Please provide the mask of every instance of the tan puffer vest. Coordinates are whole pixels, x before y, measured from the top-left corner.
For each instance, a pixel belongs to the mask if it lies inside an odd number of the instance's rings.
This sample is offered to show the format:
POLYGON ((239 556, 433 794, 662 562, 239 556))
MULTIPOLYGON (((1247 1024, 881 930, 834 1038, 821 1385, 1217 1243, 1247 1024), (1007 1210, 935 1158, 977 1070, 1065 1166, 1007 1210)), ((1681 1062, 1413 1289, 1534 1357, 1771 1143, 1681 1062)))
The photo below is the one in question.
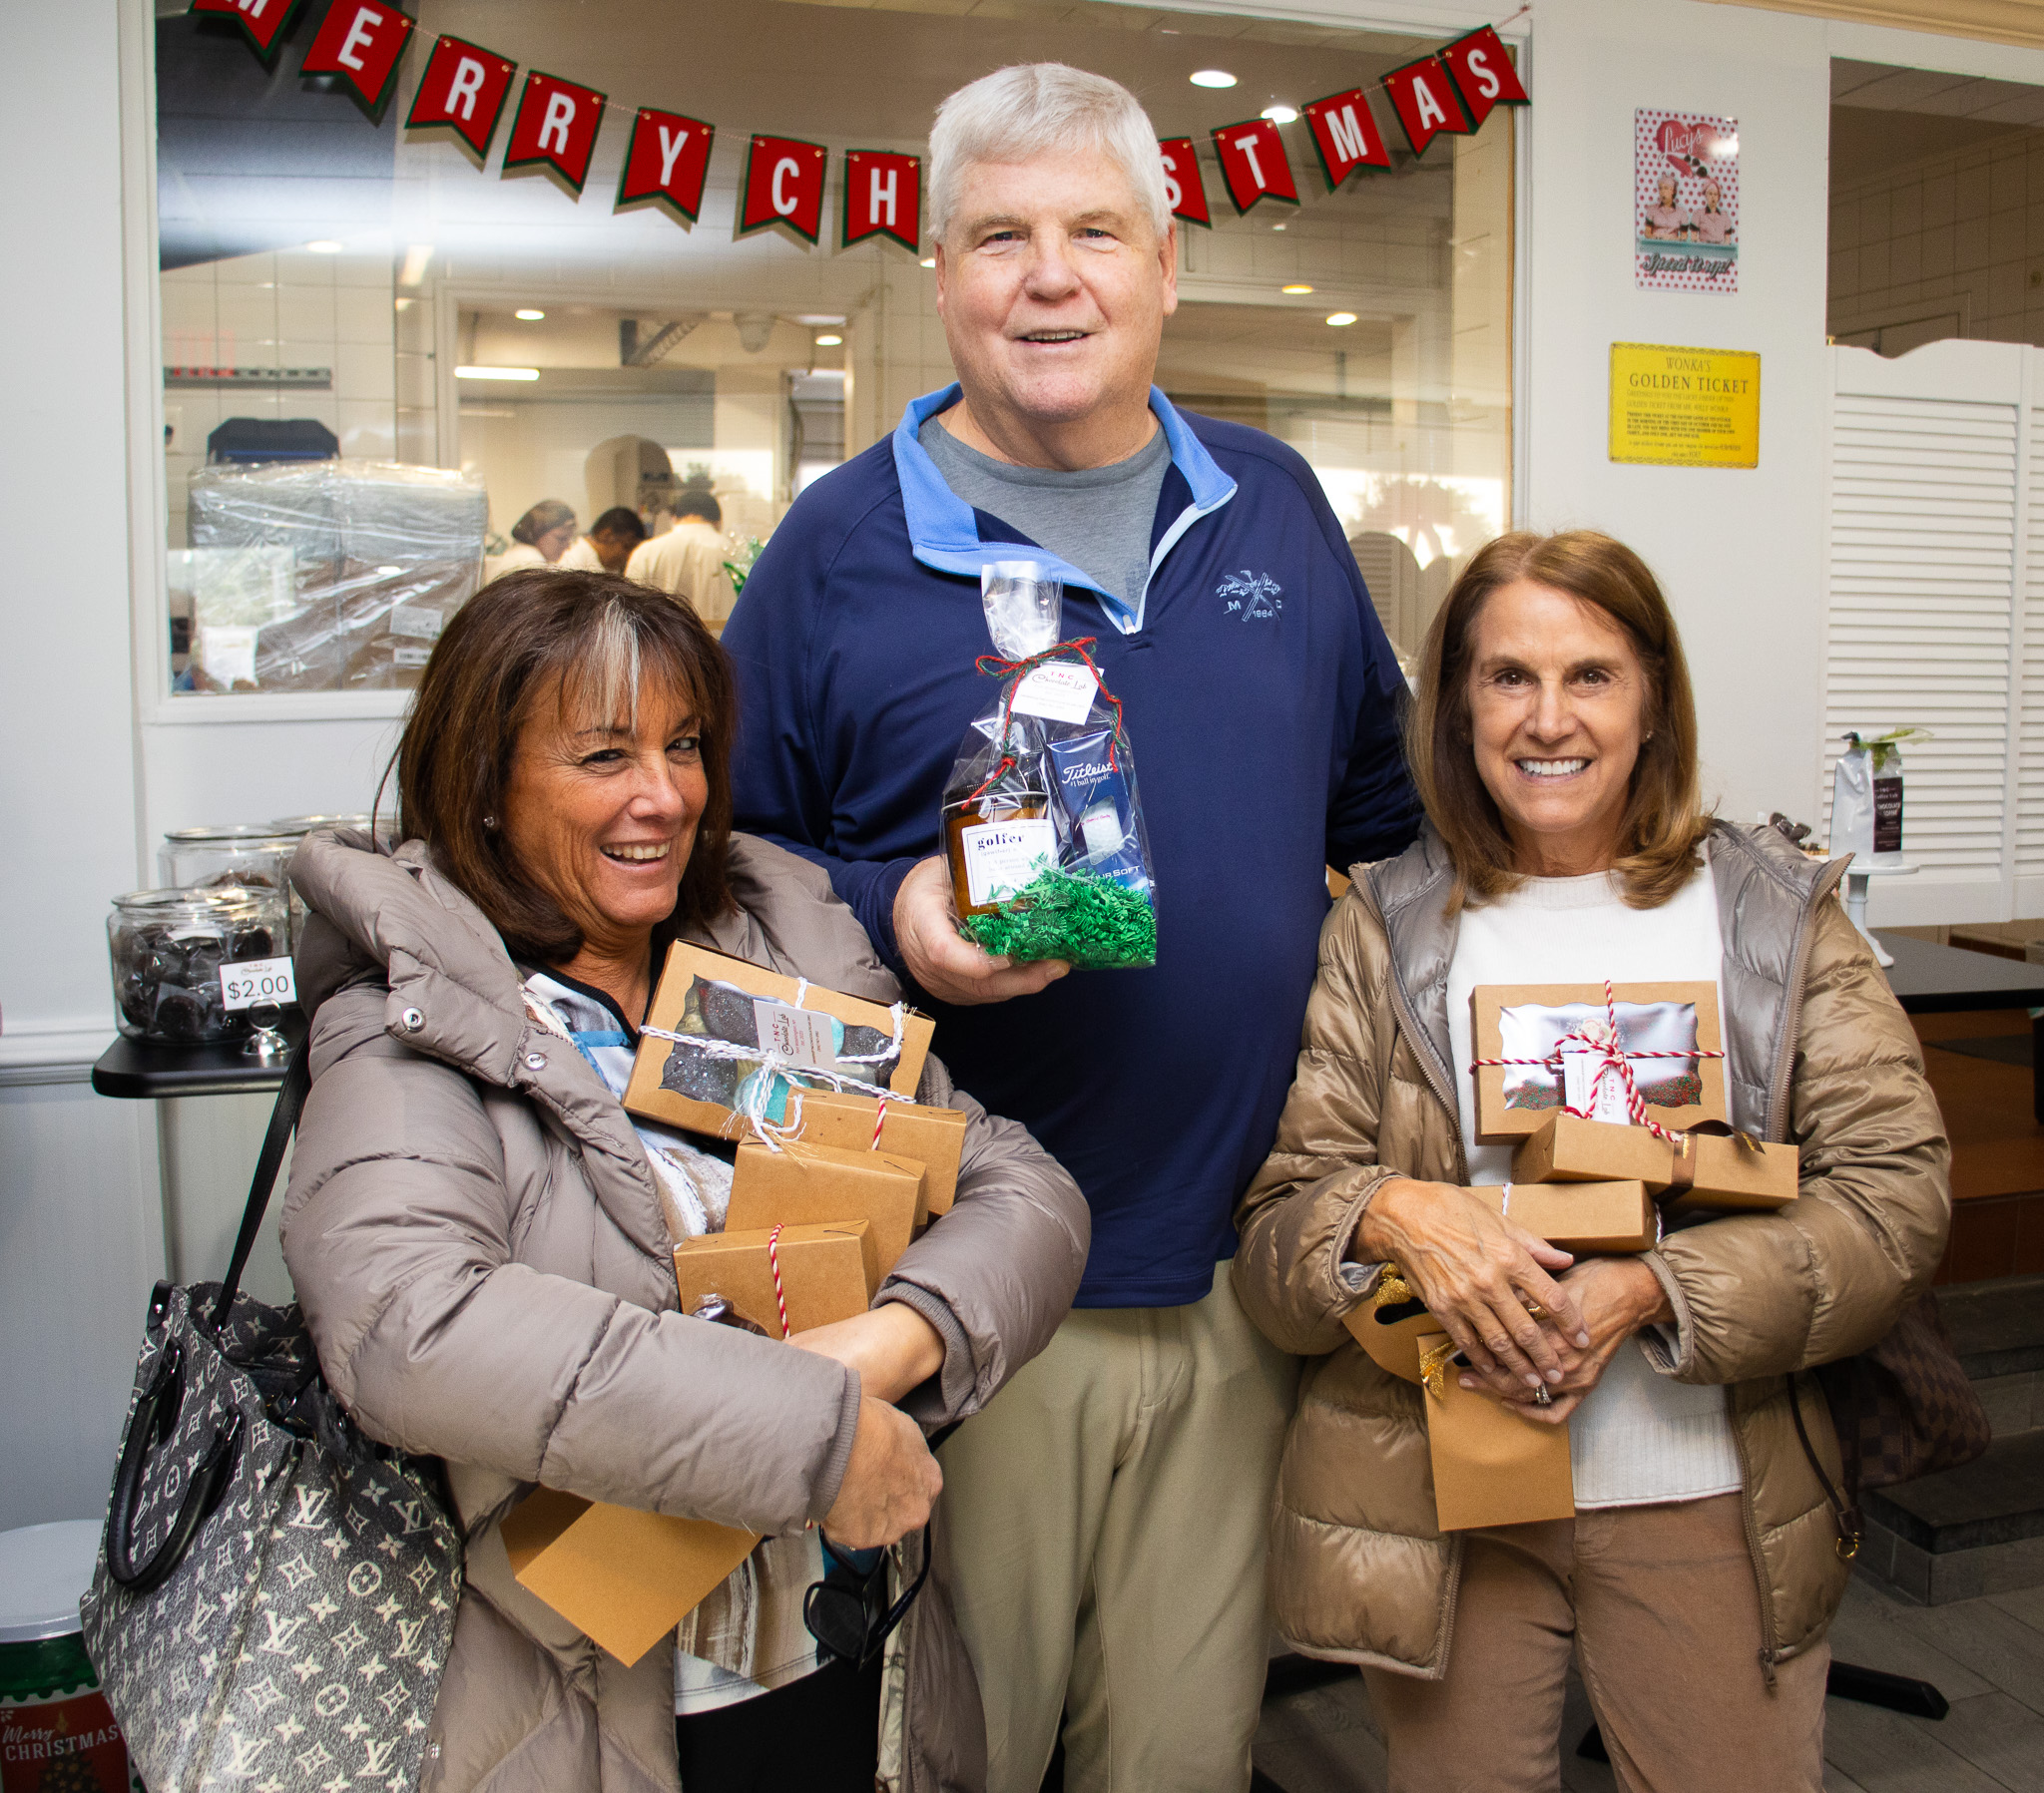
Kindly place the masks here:
MULTIPOLYGON (((1648 1257, 1678 1316, 1675 1353, 1642 1335, 1656 1368, 1684 1382, 1724 1386, 1744 1473, 1743 1499, 1770 1668, 1822 1638, 1850 1574, 1823 1492, 1794 1434, 1791 1398, 1835 1481, 1836 1441, 1810 1367, 1867 1349, 1926 1284, 1941 1255, 1949 1223, 1949 1152, 1914 1035, 1861 940, 1832 896, 1844 863, 1812 864, 1772 831, 1719 825, 1708 843, 1723 930, 1728 1076, 1735 1124, 1802 1148, 1799 1199, 1776 1213, 1723 1217, 1674 1232, 1648 1257)), ((1451 1644, 1461 1543, 1438 1531, 1420 1391, 1376 1367, 1340 1323, 1360 1299, 1337 1271, 1371 1189, 1391 1173, 1450 1183, 1466 1181, 1444 999, 1458 923, 1444 912, 1452 873, 1431 828, 1399 858, 1362 868, 1325 923, 1295 1079, 1273 1153, 1241 1203, 1234 1285, 1255 1321, 1280 1346, 1310 1358, 1279 1471, 1271 1561, 1278 1629, 1296 1650, 1438 1679, 1451 1644)))

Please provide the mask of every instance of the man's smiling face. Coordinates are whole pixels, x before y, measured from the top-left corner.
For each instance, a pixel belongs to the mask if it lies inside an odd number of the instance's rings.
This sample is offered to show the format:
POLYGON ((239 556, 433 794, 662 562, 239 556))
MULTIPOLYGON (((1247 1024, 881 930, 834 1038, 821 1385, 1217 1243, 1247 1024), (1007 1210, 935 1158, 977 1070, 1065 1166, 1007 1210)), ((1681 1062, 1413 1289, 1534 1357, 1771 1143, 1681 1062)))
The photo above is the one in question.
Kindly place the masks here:
POLYGON ((966 170, 949 227, 936 249, 939 309, 967 402, 977 414, 1004 413, 1048 427, 1080 421, 1105 408, 1147 403, 1165 319, 1176 307, 1175 236, 1159 237, 1131 181, 1106 151, 1049 154, 1022 164, 974 164, 966 170))

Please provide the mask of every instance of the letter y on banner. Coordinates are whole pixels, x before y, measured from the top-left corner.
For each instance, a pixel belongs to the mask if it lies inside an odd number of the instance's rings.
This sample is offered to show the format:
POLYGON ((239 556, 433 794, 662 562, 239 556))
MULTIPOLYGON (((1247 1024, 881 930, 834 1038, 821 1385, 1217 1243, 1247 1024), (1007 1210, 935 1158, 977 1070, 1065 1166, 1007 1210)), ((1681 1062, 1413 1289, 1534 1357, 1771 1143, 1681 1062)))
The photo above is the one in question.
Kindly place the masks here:
POLYGON ((1297 206, 1299 197, 1276 123, 1260 118, 1213 131, 1213 137, 1230 197, 1239 214, 1245 214, 1266 198, 1297 206))
POLYGON ((1160 153, 1164 166, 1166 195, 1170 214, 1174 219, 1212 228, 1212 219, 1194 144, 1190 138, 1160 140, 1160 153))
POLYGON ((372 122, 379 122, 394 87, 400 57, 414 27, 413 20, 385 0, 337 0, 325 16, 300 66, 300 76, 334 76, 340 79, 372 122))
POLYGON ((906 154, 853 150, 845 153, 841 245, 843 249, 874 235, 885 235, 913 253, 919 252, 920 158, 906 154))
POLYGON ((231 19, 239 25, 245 38, 266 68, 273 60, 284 27, 300 0, 193 0, 189 9, 193 14, 231 19))
POLYGON ((637 113, 623 166, 614 213, 650 206, 657 207, 688 229, 699 218, 715 126, 681 115, 643 107, 637 113))
POLYGON ((406 128, 449 127, 480 162, 485 161, 515 73, 515 63, 458 38, 444 35, 435 40, 405 124, 406 128))
POLYGON ((555 172, 579 201, 608 96, 534 70, 528 73, 508 140, 502 173, 541 166, 555 172))
POLYGON ((1388 73, 1383 81, 1414 156, 1421 155, 1438 134, 1469 135, 1474 129, 1465 116, 1447 70, 1440 60, 1432 56, 1388 73))
POLYGON ((1439 55, 1453 75, 1473 127, 1481 128, 1495 106, 1530 105, 1529 97, 1502 40, 1493 28, 1486 25, 1445 47, 1439 55))
POLYGON ((1336 191, 1351 174, 1364 167, 1390 168, 1391 159, 1362 90, 1345 91, 1307 104, 1302 110, 1330 192, 1336 191))
POLYGON ((781 225, 813 245, 818 240, 827 151, 822 145, 756 134, 751 140, 742 187, 738 237, 774 225, 781 225))

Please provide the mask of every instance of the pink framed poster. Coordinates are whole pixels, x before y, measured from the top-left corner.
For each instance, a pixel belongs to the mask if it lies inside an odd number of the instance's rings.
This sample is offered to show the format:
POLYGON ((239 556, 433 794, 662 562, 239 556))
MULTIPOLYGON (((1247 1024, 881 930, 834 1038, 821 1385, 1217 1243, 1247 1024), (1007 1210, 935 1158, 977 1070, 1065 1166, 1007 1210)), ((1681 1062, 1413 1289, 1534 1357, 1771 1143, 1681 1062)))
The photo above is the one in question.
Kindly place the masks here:
POLYGON ((1737 121, 1719 116, 1641 108, 1635 114, 1635 285, 1644 289, 1724 293, 1738 292, 1739 233, 1739 142, 1737 121))

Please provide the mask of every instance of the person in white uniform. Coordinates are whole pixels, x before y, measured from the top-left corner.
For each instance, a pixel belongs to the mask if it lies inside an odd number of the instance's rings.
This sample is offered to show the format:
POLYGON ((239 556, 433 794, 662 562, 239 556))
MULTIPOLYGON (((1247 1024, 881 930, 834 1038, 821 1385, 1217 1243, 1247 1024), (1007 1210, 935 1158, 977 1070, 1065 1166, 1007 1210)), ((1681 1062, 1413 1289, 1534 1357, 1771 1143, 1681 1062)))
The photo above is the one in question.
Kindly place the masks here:
POLYGON ((737 598, 725 564, 730 553, 722 531, 722 509, 714 495, 702 489, 685 488, 675 501, 675 526, 637 547, 626 566, 626 577, 688 602, 714 634, 720 634, 737 598))
POLYGON ((502 556, 489 558, 485 564, 485 584, 505 573, 526 567, 552 566, 560 562, 576 540, 577 519, 573 508, 561 500, 547 499, 534 504, 511 528, 512 544, 502 556))

